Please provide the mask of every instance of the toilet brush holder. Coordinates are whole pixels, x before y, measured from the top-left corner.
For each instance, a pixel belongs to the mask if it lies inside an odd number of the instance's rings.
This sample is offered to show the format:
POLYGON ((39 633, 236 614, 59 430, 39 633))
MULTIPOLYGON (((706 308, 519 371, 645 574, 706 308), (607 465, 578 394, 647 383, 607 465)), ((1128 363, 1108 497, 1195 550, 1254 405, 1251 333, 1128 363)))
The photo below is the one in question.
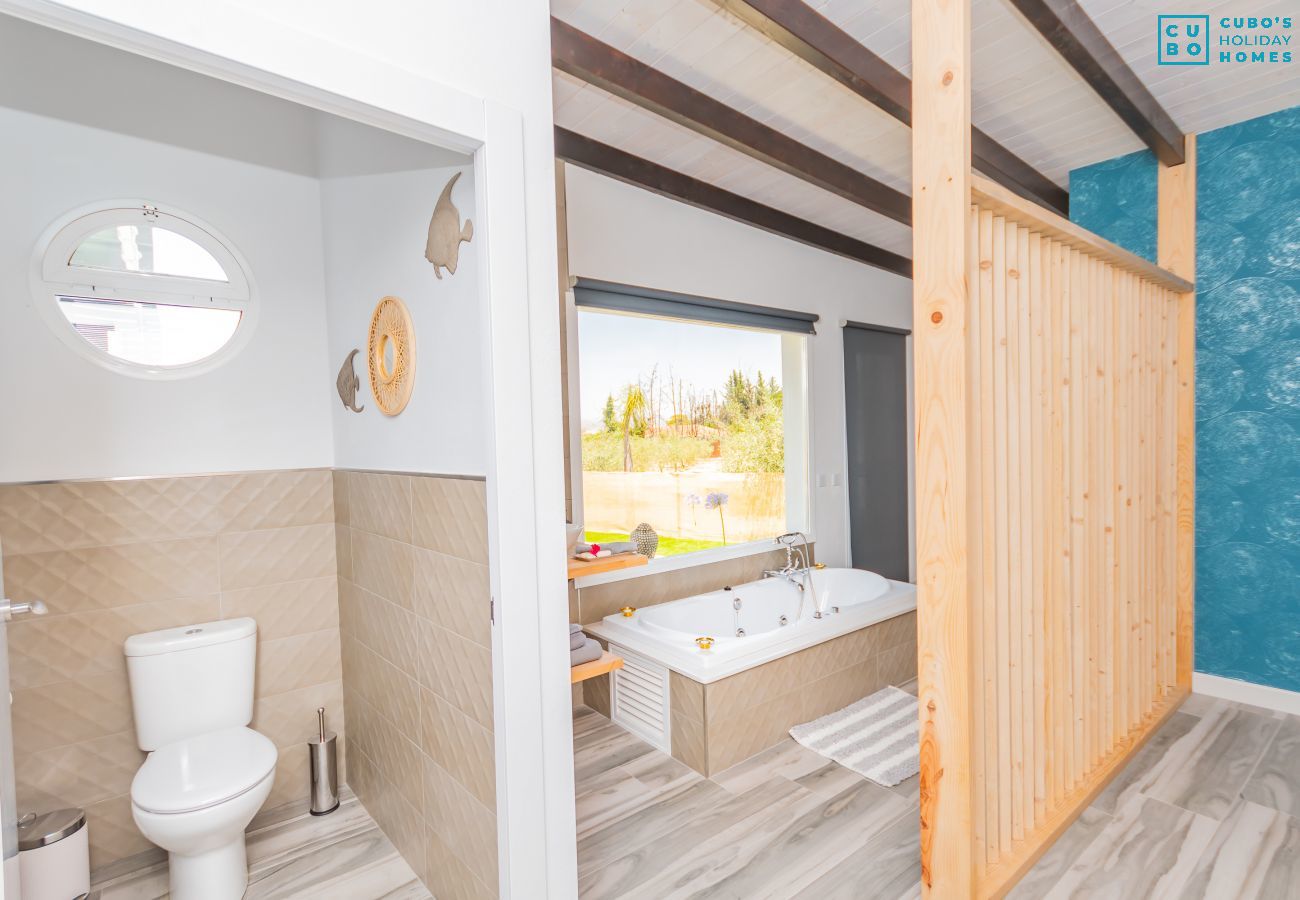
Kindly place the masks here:
POLYGON ((325 730, 325 708, 318 708, 318 735, 309 741, 311 788, 310 813, 315 816, 325 815, 334 811, 339 805, 337 743, 337 734, 325 730))

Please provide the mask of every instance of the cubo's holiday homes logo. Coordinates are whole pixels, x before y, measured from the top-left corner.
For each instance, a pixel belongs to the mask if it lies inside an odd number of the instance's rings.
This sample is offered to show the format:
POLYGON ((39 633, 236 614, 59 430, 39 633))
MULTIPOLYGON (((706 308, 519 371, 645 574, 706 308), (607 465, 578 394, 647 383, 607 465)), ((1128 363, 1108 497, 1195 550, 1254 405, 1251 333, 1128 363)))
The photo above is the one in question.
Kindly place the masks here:
POLYGON ((1227 64, 1288 64, 1292 62, 1292 18, 1272 16, 1219 16, 1212 21, 1209 15, 1171 15, 1157 16, 1158 44, 1157 64, 1167 66, 1208 66, 1212 62, 1227 64))
POLYGON ((1158 19, 1159 43, 1158 64, 1163 65, 1177 65, 1184 66, 1209 64, 1209 52, 1207 44, 1209 37, 1209 15, 1160 15, 1158 19))

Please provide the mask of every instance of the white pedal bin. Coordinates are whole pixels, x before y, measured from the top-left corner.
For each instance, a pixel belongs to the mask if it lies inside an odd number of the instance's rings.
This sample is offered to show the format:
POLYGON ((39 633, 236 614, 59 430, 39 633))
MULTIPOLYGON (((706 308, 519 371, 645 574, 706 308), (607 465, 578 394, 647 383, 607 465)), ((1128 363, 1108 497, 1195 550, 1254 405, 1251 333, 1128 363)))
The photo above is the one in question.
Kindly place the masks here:
POLYGON ((18 829, 19 867, 23 900, 74 900, 88 894, 90 886, 88 831, 84 811, 80 809, 62 809, 38 815, 30 814, 20 820, 18 829))

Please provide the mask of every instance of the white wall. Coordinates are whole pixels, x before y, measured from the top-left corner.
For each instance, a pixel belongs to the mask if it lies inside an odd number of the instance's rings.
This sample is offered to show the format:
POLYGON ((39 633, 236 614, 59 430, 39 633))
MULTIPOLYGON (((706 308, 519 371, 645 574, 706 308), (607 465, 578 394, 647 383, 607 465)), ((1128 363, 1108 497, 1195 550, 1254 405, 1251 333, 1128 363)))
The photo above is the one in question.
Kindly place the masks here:
MULTIPOLYGON (((406 170, 356 173, 321 179, 330 360, 335 372, 351 349, 360 349, 354 367, 361 381, 357 404, 364 407, 362 413, 349 412, 332 392, 335 463, 338 467, 466 475, 486 475, 486 393, 482 377, 482 313, 475 242, 461 243, 457 272, 437 279, 424 253, 429 218, 443 186, 457 171, 462 173, 451 197, 464 219, 474 213, 472 166, 420 168, 421 157, 415 156, 406 170), (406 410, 393 418, 380 412, 369 389, 366 354, 367 333, 374 306, 385 294, 400 297, 409 309, 416 329, 416 383, 406 410)), ((322 137, 322 172, 344 167, 342 161, 356 159, 352 130, 329 129, 322 137)))
POLYGON ((0 195, 5 198, 0 224, 0 383, 6 387, 0 423, 0 482, 326 466, 332 458, 328 400, 333 377, 326 355, 318 182, 312 176, 315 135, 312 114, 271 116, 276 100, 247 106, 225 88, 209 92, 198 77, 179 72, 167 79, 153 78, 146 59, 107 74, 99 66, 122 54, 76 40, 78 65, 59 67, 69 39, 6 19, 0 42, 0 195), (67 347, 36 312, 28 274, 39 235, 62 214, 95 201, 134 196, 191 212, 222 232, 248 260, 261 308, 251 340, 236 357, 210 373, 178 380, 151 381, 111 372, 67 347), (225 154, 220 156, 197 149, 210 141, 225 154), (137 128, 151 139, 131 135, 137 128))
POLYGON ((842 320, 910 329, 912 320, 910 280, 733 221, 572 166, 566 166, 569 266, 572 275, 815 313, 821 317, 808 346, 812 471, 814 485, 823 475, 828 484, 812 488, 812 527, 819 561, 833 565, 849 563, 842 320))

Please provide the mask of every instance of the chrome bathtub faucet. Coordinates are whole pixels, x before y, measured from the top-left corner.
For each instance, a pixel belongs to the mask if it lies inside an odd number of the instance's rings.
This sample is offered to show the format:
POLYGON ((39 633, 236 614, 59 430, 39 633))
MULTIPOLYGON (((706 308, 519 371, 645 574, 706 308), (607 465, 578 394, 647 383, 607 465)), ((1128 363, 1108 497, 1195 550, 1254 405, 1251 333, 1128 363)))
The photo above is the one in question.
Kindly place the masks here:
MULTIPOLYGON (((801 619, 806 588, 810 583, 811 566, 808 560, 808 541, 805 533, 794 531, 775 537, 775 543, 785 548, 787 558, 785 566, 780 569, 763 571, 762 578, 774 577, 784 579, 800 590, 800 601, 796 619, 801 619), (802 547, 795 547, 796 543, 800 543, 802 547)), ((814 619, 821 619, 823 615, 814 590, 814 619)))

